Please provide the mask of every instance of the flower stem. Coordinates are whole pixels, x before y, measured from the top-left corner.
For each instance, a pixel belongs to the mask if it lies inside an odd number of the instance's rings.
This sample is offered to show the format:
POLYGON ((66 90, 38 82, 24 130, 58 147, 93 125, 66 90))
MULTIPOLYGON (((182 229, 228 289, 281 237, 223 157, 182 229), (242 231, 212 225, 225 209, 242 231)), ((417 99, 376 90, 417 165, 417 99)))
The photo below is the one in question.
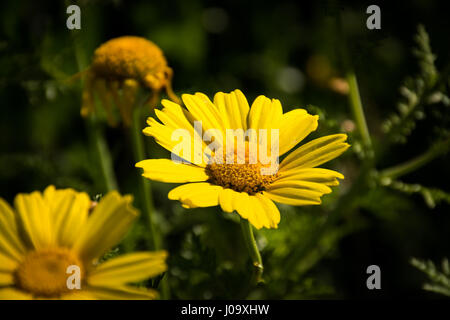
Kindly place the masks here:
MULTIPOLYGON (((153 215, 154 211, 153 198, 151 185, 149 179, 139 178, 139 185, 140 191, 144 201, 144 208, 147 215, 148 225, 150 231, 152 236, 151 239, 151 245, 153 250, 159 249, 159 243, 155 226, 154 227, 153 215)), ((134 157, 136 162, 138 162, 145 159, 144 143, 142 139, 141 124, 141 109, 139 106, 135 106, 133 112, 133 117, 131 125, 131 134, 134 157)))
POLYGON ((90 137, 93 144, 102 176, 102 179, 104 184, 103 189, 106 191, 118 190, 118 187, 115 175, 113 169, 112 158, 108 147, 103 134, 101 126, 95 118, 92 116, 87 119, 87 124, 90 137))
MULTIPOLYGON (((160 236, 154 222, 154 214, 155 210, 153 200, 152 189, 150 181, 140 176, 139 182, 139 186, 142 197, 147 219, 148 227, 151 234, 151 245, 153 250, 157 250, 161 249, 160 236)), ((143 139, 141 129, 142 108, 142 105, 138 103, 133 109, 131 128, 131 137, 135 161, 137 162, 146 159, 143 139)), ((170 292, 169 294, 168 274, 166 273, 160 282, 161 288, 161 299, 169 299, 170 292)))
POLYGON ((366 120, 362 104, 360 95, 356 76, 353 70, 349 70, 346 75, 347 80, 349 85, 349 99, 352 112, 354 118, 365 147, 371 149, 372 145, 371 139, 366 120))
POLYGON ((372 143, 366 120, 359 90, 357 79, 348 49, 348 45, 342 22, 341 12, 336 12, 337 22, 337 29, 339 33, 340 51, 345 72, 345 76, 349 86, 349 101, 353 117, 356 123, 357 129, 361 137, 366 153, 369 158, 373 158, 372 143))
POLYGON ((252 263, 253 267, 253 275, 252 282, 257 284, 263 282, 262 276, 263 272, 263 265, 261 257, 254 236, 252 226, 247 219, 241 219, 240 223, 242 231, 243 236, 247 246, 252 263))

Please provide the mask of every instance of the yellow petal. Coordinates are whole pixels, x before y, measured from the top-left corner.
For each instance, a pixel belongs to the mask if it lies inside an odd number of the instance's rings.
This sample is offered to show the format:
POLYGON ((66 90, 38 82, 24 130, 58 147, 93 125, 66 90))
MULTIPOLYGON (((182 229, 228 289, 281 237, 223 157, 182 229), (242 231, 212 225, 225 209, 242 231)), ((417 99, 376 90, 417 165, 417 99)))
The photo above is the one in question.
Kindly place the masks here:
POLYGON ((273 128, 280 129, 279 122, 281 120, 283 112, 281 104, 279 100, 275 99, 270 99, 261 95, 256 98, 251 107, 248 119, 249 127, 256 130, 263 129, 268 129, 273 128))
POLYGON ((309 114, 303 109, 296 109, 282 115, 281 120, 279 126, 280 130, 279 145, 279 154, 280 156, 287 152, 297 145, 301 141, 313 131, 317 129, 319 116, 315 115, 315 116, 309 114))
POLYGON ((235 210, 234 201, 234 195, 236 192, 234 190, 227 188, 220 190, 219 197, 219 203, 223 211, 226 212, 230 213, 234 211, 235 210))
POLYGON ((277 189, 288 188, 294 188, 299 189, 299 192, 302 192, 304 190, 310 190, 318 193, 321 195, 333 192, 327 185, 320 183, 298 180, 287 178, 284 179, 280 179, 270 184, 266 190, 270 192, 277 189))
POLYGON ((66 189, 56 190, 52 185, 44 191, 44 198, 48 205, 51 209, 55 227, 56 239, 58 245, 62 246, 71 247, 71 246, 82 230, 87 220, 89 209, 91 205, 91 201, 89 197, 86 193, 79 193, 72 189, 66 189))
MULTIPOLYGON (((11 259, 17 262, 21 261, 21 260, 26 251, 25 247, 19 237, 18 228, 16 224, 16 215, 12 209, 7 202, 0 198, 0 262, 2 262, 6 265, 11 259)), ((0 270, 2 265, 0 264, 0 270)))
POLYGON ((118 243, 129 229, 132 223, 138 215, 138 211, 131 206, 132 196, 121 196, 117 191, 113 191, 104 196, 89 217, 84 228, 74 243, 73 247, 85 261, 90 261, 99 257, 112 247, 118 243))
POLYGON ((0 272, 13 272, 17 267, 20 261, 18 259, 14 258, 12 258, 2 253, 0 253, 0 272))
POLYGON ((19 290, 12 288, 2 288, 4 289, 0 289, 0 300, 32 300, 32 296, 29 294, 19 290))
POLYGON ((247 130, 247 119, 249 111, 249 105, 246 98, 243 93, 239 90, 235 90, 229 93, 218 92, 214 97, 214 105, 216 105, 220 114, 223 118, 223 121, 227 129, 240 129, 247 130))
POLYGON ((320 199, 321 193, 309 190, 296 188, 279 188, 269 191, 265 191, 263 194, 267 196, 270 199, 279 203, 281 203, 298 206, 307 205, 313 205, 322 204, 320 199))
POLYGON ((305 181, 320 183, 322 183, 328 186, 334 186, 339 185, 339 181, 336 179, 344 179, 344 176, 340 173, 332 170, 321 168, 306 168, 296 169, 295 168, 288 170, 284 171, 284 170, 279 171, 279 178, 274 182, 287 179, 305 181))
POLYGON ((243 218, 249 220, 250 223, 258 229, 263 227, 270 228, 276 228, 280 220, 280 215, 278 210, 273 202, 262 195, 258 194, 254 195, 249 195, 243 192, 237 192, 231 189, 223 189, 219 195, 219 202, 223 211, 230 213, 235 211, 243 218))
POLYGON ((55 236, 52 224, 50 208, 44 200, 40 192, 34 192, 30 194, 20 194, 15 197, 15 204, 16 210, 19 216, 19 219, 25 232, 25 236, 29 241, 30 244, 36 249, 47 247, 51 246, 54 242, 55 236))
POLYGON ((91 292, 85 289, 81 289, 83 290, 73 290, 68 294, 61 296, 61 300, 97 300, 97 297, 91 292))
POLYGON ((146 122, 150 125, 144 129, 143 133, 148 136, 153 136, 158 144, 177 156, 191 163, 203 161, 202 156, 206 145, 201 137, 193 129, 189 130, 185 130, 182 128, 175 128, 166 126, 160 123, 153 118, 149 118, 146 122), (194 142, 194 136, 195 138, 197 142, 194 142))
POLYGON ((204 131, 211 129, 218 129, 225 133, 225 128, 223 124, 221 115, 216 107, 210 100, 207 96, 201 93, 196 93, 195 95, 185 94, 182 95, 182 99, 187 108, 193 117, 197 121, 202 121, 202 127, 204 131))
POLYGON ((14 277, 12 272, 1 272, 0 270, 0 287, 12 285, 14 282, 14 277))
POLYGON ((100 300, 152 300, 157 298, 158 294, 155 290, 143 288, 139 288, 130 286, 126 286, 108 287, 107 286, 97 287, 90 286, 86 291, 89 294, 100 300))
POLYGON ((349 146, 348 144, 344 142, 347 138, 347 134, 336 134, 334 135, 330 135, 313 140, 298 148, 287 156, 280 164, 280 170, 288 170, 294 168, 298 169, 301 168, 315 167, 335 158, 347 150, 349 146))
POLYGON ((177 163, 168 159, 149 159, 138 162, 135 167, 144 168, 143 176, 149 179, 170 183, 196 182, 208 180, 208 176, 205 172, 205 169, 194 165, 189 164, 177 163))
MULTIPOLYGON (((263 227, 268 228, 276 228, 279 222, 280 218, 279 211, 270 199, 267 199, 264 195, 257 194, 249 196, 248 201, 248 220, 255 228, 260 229, 263 227)), ((239 207, 238 212, 239 214, 239 207)))
POLYGON ((219 186, 208 183, 192 183, 190 184, 186 184, 175 188, 168 193, 168 198, 172 200, 178 200, 182 202, 183 206, 187 208, 206 207, 214 206, 218 205, 219 193, 223 188, 219 186))
POLYGON ((193 121, 189 112, 177 104, 167 100, 163 100, 162 103, 164 107, 162 110, 155 109, 156 116, 161 120, 162 124, 150 117, 147 121, 149 126, 143 130, 144 134, 155 137, 156 141, 166 149, 189 162, 194 162, 194 152, 200 160, 206 146, 206 144, 202 138, 202 132, 198 132, 194 130, 193 121), (187 150, 179 150, 175 147, 182 141, 185 142, 189 142, 191 147, 190 154, 182 154, 187 150), (188 141, 181 140, 182 138, 177 135, 182 129, 189 139, 188 141), (194 139, 200 144, 194 148, 194 139))
POLYGON ((89 285, 96 286, 112 286, 139 282, 160 274, 168 269, 165 261, 167 257, 167 252, 163 251, 159 251, 157 252, 145 252, 125 254, 107 261, 101 264, 90 273, 88 281, 89 285))
POLYGON ((268 221, 269 222, 264 225, 266 228, 277 228, 278 224, 280 221, 280 213, 277 207, 273 202, 273 201, 266 197, 265 195, 259 193, 254 196, 260 201, 264 210, 261 214, 264 214, 266 217, 266 221, 268 221))

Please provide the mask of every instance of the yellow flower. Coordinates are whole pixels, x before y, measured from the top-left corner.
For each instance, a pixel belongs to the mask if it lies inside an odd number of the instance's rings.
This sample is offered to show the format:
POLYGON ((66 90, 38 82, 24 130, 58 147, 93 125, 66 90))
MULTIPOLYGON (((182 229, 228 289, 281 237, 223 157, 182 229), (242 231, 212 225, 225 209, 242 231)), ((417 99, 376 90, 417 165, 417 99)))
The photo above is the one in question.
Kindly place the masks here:
MULTIPOLYGON (((149 126, 143 130, 144 134, 154 137, 159 144, 188 163, 181 163, 167 159, 155 159, 143 160, 135 165, 143 169, 143 177, 169 183, 187 183, 172 189, 168 195, 169 199, 181 201, 184 208, 206 207, 219 205, 225 213, 235 211, 257 228, 276 228, 280 220, 280 214, 273 201, 291 205, 315 205, 321 203, 321 196, 331 192, 330 186, 339 185, 338 179, 344 179, 343 175, 335 171, 316 167, 342 154, 348 147, 345 133, 326 136, 310 141, 288 154, 279 165, 278 170, 268 174, 261 170, 269 166, 258 152, 256 161, 250 161, 250 139, 245 140, 245 161, 224 161, 192 161, 200 153, 200 159, 210 159, 216 156, 217 149, 213 150, 203 139, 199 147, 195 148, 195 140, 211 129, 221 132, 223 138, 229 129, 255 130, 259 136, 257 146, 258 150, 264 150, 264 139, 260 139, 265 128, 267 137, 272 135, 267 131, 278 133, 278 152, 271 156, 280 157, 292 149, 310 133, 316 129, 318 124, 318 116, 312 116, 303 109, 296 109, 284 114, 279 100, 258 96, 250 107, 242 91, 236 90, 228 94, 220 92, 215 95, 213 102, 204 94, 198 92, 194 95, 184 94, 182 98, 187 110, 179 105, 167 100, 162 101, 164 109, 155 111, 161 123, 150 117, 147 122, 149 126), (179 147, 179 139, 174 139, 176 130, 182 128, 192 133, 190 146, 192 149, 187 152, 179 147), (199 132, 197 121, 201 121, 202 132, 199 132)), ((235 139, 232 143, 231 155, 227 144, 217 139, 225 152, 224 159, 237 159, 239 147, 233 152, 235 139)))
POLYGON ((81 111, 82 115, 86 116, 94 111, 94 92, 97 93, 106 111, 109 123, 115 125, 115 120, 111 109, 112 103, 117 106, 125 125, 130 126, 132 109, 136 99, 136 94, 139 87, 148 88, 151 92, 149 103, 151 107, 156 106, 159 92, 165 88, 169 98, 175 101, 180 101, 173 92, 171 86, 173 71, 168 65, 161 49, 152 42, 144 38, 132 36, 124 36, 109 40, 95 50, 92 63, 87 72, 86 85, 83 94, 83 103, 81 111))
POLYGON ((87 194, 69 189, 57 190, 51 185, 42 193, 20 194, 15 197, 15 210, 0 197, 0 299, 154 299, 157 295, 157 291, 131 286, 130 283, 135 283, 157 275, 166 270, 165 260, 167 255, 165 251, 153 252, 144 252, 125 254, 98 264, 98 259, 121 240, 138 214, 131 204, 132 196, 120 196, 116 191, 106 194, 90 213, 91 202, 87 194))

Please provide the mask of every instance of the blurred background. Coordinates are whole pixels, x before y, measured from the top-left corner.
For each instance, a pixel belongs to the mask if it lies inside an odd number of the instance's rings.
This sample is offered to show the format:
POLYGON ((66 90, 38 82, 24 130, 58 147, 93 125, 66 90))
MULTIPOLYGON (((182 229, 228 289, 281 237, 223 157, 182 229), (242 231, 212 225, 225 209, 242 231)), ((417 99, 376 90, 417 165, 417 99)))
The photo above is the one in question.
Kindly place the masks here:
MULTIPOLYGON (((338 159, 323 166, 343 172, 346 179, 316 207, 279 206, 282 217, 278 230, 258 230, 257 239, 265 265, 265 285, 249 286, 250 264, 236 215, 222 213, 219 208, 184 210, 180 204, 167 200, 167 193, 174 185, 152 182, 159 231, 164 235, 163 245, 170 253, 168 279, 171 299, 252 298, 256 299, 439 298, 444 296, 421 289, 430 279, 410 263, 412 257, 433 260, 439 270, 442 258, 450 256, 449 157, 447 153, 450 121, 448 101, 449 21, 439 2, 422 0, 381 3, 381 30, 368 30, 366 8, 373 2, 321 1, 296 2, 272 1, 88 1, 70 2, 45 0, 1 2, 0 8, 0 196, 11 203, 17 193, 43 189, 49 184, 86 191, 93 197, 105 193, 85 121, 80 115, 82 83, 71 77, 89 66, 95 48, 109 39, 124 35, 137 35, 153 41, 161 48, 174 71, 173 88, 177 94, 202 92, 211 97, 217 92, 241 89, 250 101, 260 94, 280 99, 285 111, 300 107, 320 116, 319 129, 306 140, 332 133, 347 132, 353 147, 338 159), (342 52, 346 52, 357 77, 375 154, 374 160, 365 155, 349 105, 348 86, 342 52), (415 51, 417 27, 421 23, 428 33, 439 83, 427 83, 423 58, 415 51), (379 179, 378 172, 426 153, 430 149, 437 150, 430 160, 393 182, 379 179), (405 119, 397 105, 410 97, 399 89, 404 86, 418 90, 419 102, 413 103, 414 119, 405 119), (81 7, 81 30, 68 30, 66 8, 71 3, 81 7), (381 268, 381 290, 368 290, 366 268, 373 263, 381 268), (397 124, 399 135, 392 135, 388 128, 397 124), (421 76, 428 91, 420 93, 421 76)), ((135 194, 135 206, 142 209, 142 200, 137 190, 140 172, 135 167, 127 130, 120 126, 112 128, 105 124, 104 129, 121 193, 135 194)), ((113 253, 147 249, 149 240, 146 224, 141 220, 113 253)), ((146 140, 148 158, 167 157, 168 153, 147 136, 146 140)))

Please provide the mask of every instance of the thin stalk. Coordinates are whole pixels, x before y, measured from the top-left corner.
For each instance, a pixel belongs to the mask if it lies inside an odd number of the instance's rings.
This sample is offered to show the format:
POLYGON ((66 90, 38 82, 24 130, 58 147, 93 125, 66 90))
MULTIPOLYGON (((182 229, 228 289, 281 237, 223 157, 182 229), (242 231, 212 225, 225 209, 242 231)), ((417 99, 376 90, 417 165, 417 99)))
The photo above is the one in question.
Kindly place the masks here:
POLYGON ((104 189, 107 191, 118 190, 118 187, 116 179, 113 168, 112 158, 101 128, 99 123, 92 116, 87 119, 88 130, 93 144, 100 169, 104 185, 104 189))
MULTIPOLYGON (((112 157, 103 134, 102 128, 98 120, 92 115, 86 119, 86 124, 89 136, 97 157, 104 185, 103 188, 106 191, 118 190, 118 186, 113 168, 112 157)), ((81 32, 74 32, 73 35, 74 47, 75 55, 79 72, 86 69, 88 62, 86 54, 80 42, 81 32)), ((82 87, 84 86, 84 82, 82 79, 82 87)))
POLYGON ((345 76, 349 86, 349 102, 353 117, 356 123, 356 126, 368 155, 370 159, 373 158, 372 143, 366 120, 359 90, 357 79, 348 49, 347 39, 346 39, 342 24, 341 12, 336 12, 337 22, 337 29, 339 33, 339 44, 341 56, 345 72, 345 76))
MULTIPOLYGON (((154 215, 155 211, 151 183, 147 178, 140 177, 139 182, 139 186, 143 201, 144 209, 147 219, 148 227, 151 234, 151 245, 153 250, 160 250, 161 248, 160 236, 154 222, 154 215)), ((138 162, 145 159, 145 151, 141 124, 142 115, 141 113, 143 109, 139 103, 138 105, 133 108, 131 128, 131 137, 135 161, 138 162)), ((168 279, 168 274, 166 273, 160 282, 161 290, 161 298, 165 300, 170 298, 168 279)))
MULTIPOLYGON (((155 250, 159 249, 160 245, 158 240, 157 233, 154 223, 153 214, 155 210, 153 203, 153 198, 151 184, 149 180, 142 177, 139 180, 139 185, 140 191, 144 201, 144 208, 147 218, 148 226, 152 236, 151 239, 151 249, 155 250)), ((141 109, 139 106, 134 108, 131 126, 131 134, 134 157, 136 162, 138 162, 145 159, 144 143, 142 139, 141 124, 141 109)))
POLYGON ((253 268, 253 273, 252 282, 257 284, 263 282, 262 276, 263 274, 263 265, 261 257, 254 236, 252 226, 247 219, 241 219, 240 223, 242 231, 243 236, 252 262, 253 268))
POLYGON ((423 166, 442 154, 448 151, 450 139, 439 143, 437 143, 424 153, 412 159, 405 162, 386 169, 380 171, 380 177, 394 179, 414 171, 423 166))
POLYGON ((357 79, 355 74, 353 70, 349 70, 346 75, 347 80, 349 85, 349 100, 353 116, 362 139, 365 146, 370 149, 372 145, 371 139, 366 120, 363 108, 359 91, 357 79))

